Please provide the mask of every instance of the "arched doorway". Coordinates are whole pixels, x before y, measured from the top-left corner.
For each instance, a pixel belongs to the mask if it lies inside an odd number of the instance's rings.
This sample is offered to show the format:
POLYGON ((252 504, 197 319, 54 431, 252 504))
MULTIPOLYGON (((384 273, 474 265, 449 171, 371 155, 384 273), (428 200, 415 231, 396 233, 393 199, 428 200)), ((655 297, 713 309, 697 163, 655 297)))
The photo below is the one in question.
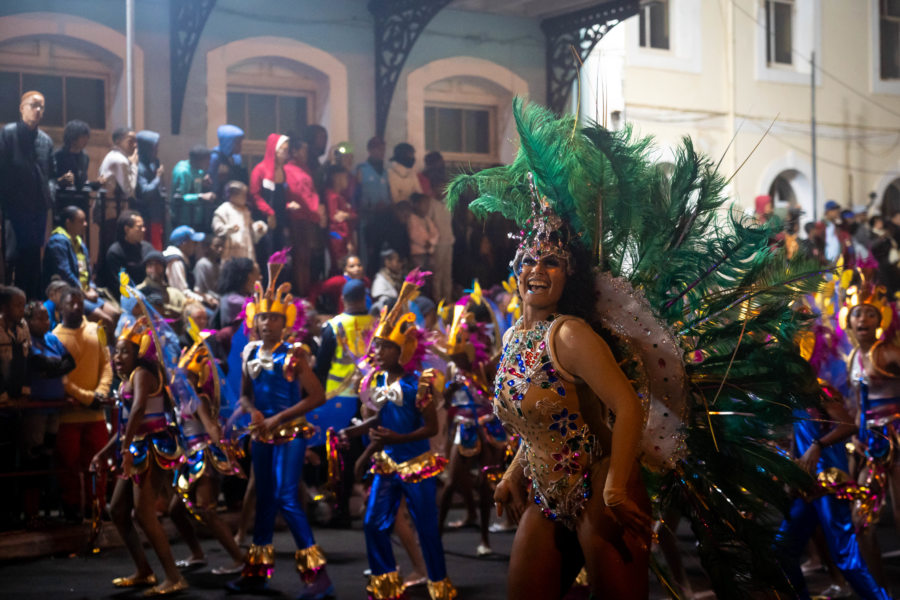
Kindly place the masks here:
POLYGON ((796 225, 801 237, 805 237, 802 226, 806 222, 812 219, 812 188, 810 180, 802 173, 795 169, 788 169, 781 172, 774 178, 769 187, 767 193, 772 198, 775 214, 787 223, 792 220, 796 220, 796 225))
POLYGON ((900 212, 900 176, 891 181, 884 190, 881 201, 881 213, 885 220, 889 219, 895 214, 900 212))

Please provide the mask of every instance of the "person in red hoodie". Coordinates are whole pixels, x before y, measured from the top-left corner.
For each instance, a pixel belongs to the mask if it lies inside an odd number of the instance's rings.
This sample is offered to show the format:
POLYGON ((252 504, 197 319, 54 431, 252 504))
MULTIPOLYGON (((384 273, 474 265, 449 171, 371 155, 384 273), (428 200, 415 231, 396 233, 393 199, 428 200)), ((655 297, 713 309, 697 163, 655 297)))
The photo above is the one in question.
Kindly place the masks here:
POLYGON ((289 137, 278 134, 270 134, 267 140, 266 151, 263 160, 253 168, 250 179, 250 192, 257 214, 265 215, 270 224, 270 232, 262 242, 256 255, 264 262, 273 251, 288 246, 292 246, 292 275, 294 288, 301 294, 307 294, 310 285, 309 278, 310 249, 308 239, 302 235, 302 221, 320 223, 322 212, 312 179, 303 169, 289 162, 289 137))

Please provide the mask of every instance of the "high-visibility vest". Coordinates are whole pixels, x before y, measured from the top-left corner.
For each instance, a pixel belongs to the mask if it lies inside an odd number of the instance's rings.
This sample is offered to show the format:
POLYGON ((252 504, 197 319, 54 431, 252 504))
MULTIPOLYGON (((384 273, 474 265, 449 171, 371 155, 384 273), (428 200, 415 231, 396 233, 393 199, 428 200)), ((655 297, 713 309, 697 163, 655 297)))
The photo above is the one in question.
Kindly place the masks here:
POLYGON ((343 397, 358 397, 357 367, 356 363, 366 352, 369 337, 373 329, 375 318, 370 315, 352 315, 341 313, 328 321, 334 332, 337 341, 335 351, 326 381, 326 398, 343 397))

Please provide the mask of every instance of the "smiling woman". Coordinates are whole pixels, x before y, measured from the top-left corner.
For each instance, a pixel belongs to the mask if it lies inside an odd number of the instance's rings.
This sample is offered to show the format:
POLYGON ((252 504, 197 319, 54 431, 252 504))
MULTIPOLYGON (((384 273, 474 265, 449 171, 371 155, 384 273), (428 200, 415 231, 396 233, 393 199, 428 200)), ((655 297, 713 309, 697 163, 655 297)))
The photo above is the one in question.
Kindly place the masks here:
POLYGON ((799 323, 789 307, 794 295, 818 285, 816 266, 769 252, 766 227, 719 220, 724 183, 706 158, 696 154, 687 140, 668 176, 647 159, 650 143, 594 125, 580 129, 572 117, 558 118, 545 108, 516 101, 513 108, 521 144, 513 164, 459 177, 447 188, 450 204, 473 187, 480 195, 469 207, 477 213, 499 212, 520 224, 520 243, 512 264, 524 314, 506 334, 494 389, 494 411, 508 429, 520 435, 523 444, 494 492, 497 508, 520 520, 509 564, 508 598, 559 599, 584 565, 592 592, 598 597, 647 598, 651 516, 679 506, 695 523, 703 561, 714 560, 710 575, 718 596, 746 597, 755 583, 759 589, 791 589, 770 549, 777 531, 758 516, 789 505, 784 486, 799 485, 805 475, 770 446, 774 424, 790 420, 790 405, 805 406, 812 371, 791 346, 799 323), (705 407, 715 403, 720 415, 753 415, 720 427, 705 407), (734 385, 724 386, 730 368, 734 385))

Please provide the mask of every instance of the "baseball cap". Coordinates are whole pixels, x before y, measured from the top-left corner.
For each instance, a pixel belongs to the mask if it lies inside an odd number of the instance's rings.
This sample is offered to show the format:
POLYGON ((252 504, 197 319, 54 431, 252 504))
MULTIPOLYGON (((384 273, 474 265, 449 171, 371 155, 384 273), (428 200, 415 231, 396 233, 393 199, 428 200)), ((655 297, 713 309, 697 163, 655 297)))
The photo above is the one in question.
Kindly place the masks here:
POLYGON ((189 240, 196 242, 202 242, 205 238, 205 234, 196 232, 191 226, 183 225, 176 228, 171 232, 169 240, 170 244, 177 245, 189 240))
POLYGON ((838 211, 841 207, 839 203, 833 200, 829 200, 825 203, 824 207, 825 211, 833 210, 838 209, 838 211))

